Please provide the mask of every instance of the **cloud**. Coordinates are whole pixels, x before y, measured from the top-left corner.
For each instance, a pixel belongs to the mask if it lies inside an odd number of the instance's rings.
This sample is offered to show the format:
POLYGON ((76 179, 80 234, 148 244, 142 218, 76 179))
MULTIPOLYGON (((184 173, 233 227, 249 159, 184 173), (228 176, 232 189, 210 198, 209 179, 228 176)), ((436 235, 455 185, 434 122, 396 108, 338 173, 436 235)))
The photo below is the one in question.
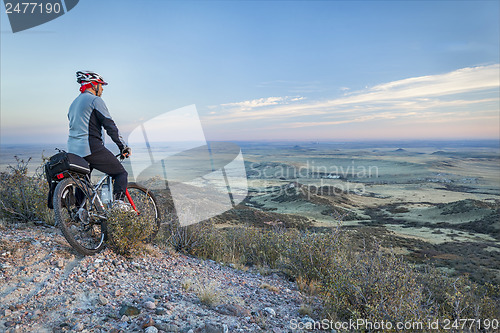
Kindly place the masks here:
POLYGON ((343 89, 344 95, 337 98, 322 100, 308 100, 303 97, 272 97, 256 99, 242 102, 222 104, 217 108, 221 111, 206 118, 207 123, 219 124, 243 122, 249 122, 257 120, 265 120, 271 123, 279 121, 276 127, 287 128, 307 127, 372 121, 378 119, 392 119, 410 117, 420 117, 423 113, 431 121, 433 117, 437 118, 445 112, 450 112, 458 116, 464 110, 476 109, 481 107, 492 110, 498 109, 499 97, 498 92, 500 67, 498 63, 494 65, 463 68, 448 73, 410 78, 384 83, 355 92, 348 92, 347 88, 343 89))
POLYGON ((348 97, 330 101, 333 104, 346 104, 366 102, 375 102, 397 100, 422 97, 444 96, 500 87, 499 76, 500 67, 497 63, 496 65, 466 68, 460 69, 449 73, 430 76, 424 76, 400 80, 378 85, 348 97))
POLYGON ((221 106, 224 107, 238 107, 242 109, 240 110, 250 110, 256 108, 267 106, 282 104, 285 99, 284 97, 269 97, 267 98, 263 98, 246 101, 241 102, 231 103, 222 104, 221 106))
MULTIPOLYGON (((287 104, 290 102, 294 102, 299 101, 306 98, 299 96, 288 97, 290 96, 286 96, 284 97, 270 97, 251 100, 231 103, 221 104, 220 107, 227 108, 234 108, 243 111, 270 106, 280 105, 287 104)), ((214 108, 213 106, 209 108, 214 108)))

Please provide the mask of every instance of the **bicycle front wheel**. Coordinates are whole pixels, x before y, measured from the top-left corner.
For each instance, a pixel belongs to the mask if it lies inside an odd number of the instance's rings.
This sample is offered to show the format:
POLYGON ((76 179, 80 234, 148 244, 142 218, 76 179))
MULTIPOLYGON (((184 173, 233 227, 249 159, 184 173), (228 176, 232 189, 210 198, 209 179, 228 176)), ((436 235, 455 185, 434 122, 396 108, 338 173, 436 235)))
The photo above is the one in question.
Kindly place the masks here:
POLYGON ((105 246, 105 221, 95 205, 92 202, 92 198, 86 194, 92 194, 82 189, 83 183, 79 184, 70 178, 66 178, 59 183, 56 188, 53 199, 53 204, 55 215, 55 219, 68 243, 78 252, 83 255, 92 255, 102 250, 105 246))
POLYGON ((159 231, 161 219, 157 201, 153 193, 144 187, 135 183, 131 182, 127 184, 127 188, 130 198, 127 198, 130 204, 133 206, 142 222, 146 223, 149 234, 144 240, 148 242, 152 241, 159 231))

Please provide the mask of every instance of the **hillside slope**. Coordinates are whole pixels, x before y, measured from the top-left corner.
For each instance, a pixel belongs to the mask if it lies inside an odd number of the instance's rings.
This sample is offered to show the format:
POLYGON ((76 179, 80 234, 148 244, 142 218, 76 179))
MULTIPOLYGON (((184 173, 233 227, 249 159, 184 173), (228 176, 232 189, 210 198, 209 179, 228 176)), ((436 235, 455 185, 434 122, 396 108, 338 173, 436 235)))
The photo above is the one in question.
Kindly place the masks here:
POLYGON ((117 255, 108 249, 92 257, 81 257, 70 248, 58 229, 39 226, 0 226, 0 332, 58 332, 69 331, 92 332, 156 332, 155 328, 145 328, 151 325, 164 332, 252 332, 257 331, 288 332, 291 319, 302 320, 298 312, 302 297, 294 284, 275 274, 264 276, 253 270, 242 271, 218 263, 153 249, 151 254, 129 259, 117 255))

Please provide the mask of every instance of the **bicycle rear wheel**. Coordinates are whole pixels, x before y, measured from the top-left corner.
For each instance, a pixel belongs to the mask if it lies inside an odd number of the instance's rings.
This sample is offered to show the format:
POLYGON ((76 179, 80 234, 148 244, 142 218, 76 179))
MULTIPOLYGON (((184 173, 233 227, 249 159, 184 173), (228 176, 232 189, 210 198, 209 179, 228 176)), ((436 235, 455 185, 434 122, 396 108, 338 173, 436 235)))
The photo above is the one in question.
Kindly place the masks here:
POLYGON ((136 210, 139 216, 143 221, 147 223, 147 229, 151 229, 148 237, 143 240, 151 242, 159 231, 161 219, 157 201, 153 193, 144 187, 133 182, 127 184, 127 189, 131 199, 132 199, 132 202, 127 198, 129 202, 136 210))
POLYGON ((55 219, 68 243, 78 252, 83 255, 92 255, 100 251, 105 247, 106 229, 103 217, 92 202, 92 198, 87 195, 93 193, 82 189, 83 183, 79 184, 70 178, 66 178, 59 183, 56 188, 53 199, 53 204, 55 215, 55 219))

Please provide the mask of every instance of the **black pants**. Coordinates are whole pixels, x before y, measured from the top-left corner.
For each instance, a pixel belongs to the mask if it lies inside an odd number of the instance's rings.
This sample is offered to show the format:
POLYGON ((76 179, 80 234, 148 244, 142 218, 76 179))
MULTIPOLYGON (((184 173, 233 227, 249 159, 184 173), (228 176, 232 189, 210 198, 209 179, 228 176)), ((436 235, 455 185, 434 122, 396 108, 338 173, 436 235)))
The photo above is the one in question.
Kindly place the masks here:
POLYGON ((125 193, 127 186, 128 179, 127 181, 128 174, 124 167, 114 155, 114 154, 107 149, 103 148, 96 152, 94 152, 90 155, 84 157, 89 164, 91 169, 96 169, 107 174, 111 176, 114 181, 114 200, 123 200, 125 197, 125 193))

